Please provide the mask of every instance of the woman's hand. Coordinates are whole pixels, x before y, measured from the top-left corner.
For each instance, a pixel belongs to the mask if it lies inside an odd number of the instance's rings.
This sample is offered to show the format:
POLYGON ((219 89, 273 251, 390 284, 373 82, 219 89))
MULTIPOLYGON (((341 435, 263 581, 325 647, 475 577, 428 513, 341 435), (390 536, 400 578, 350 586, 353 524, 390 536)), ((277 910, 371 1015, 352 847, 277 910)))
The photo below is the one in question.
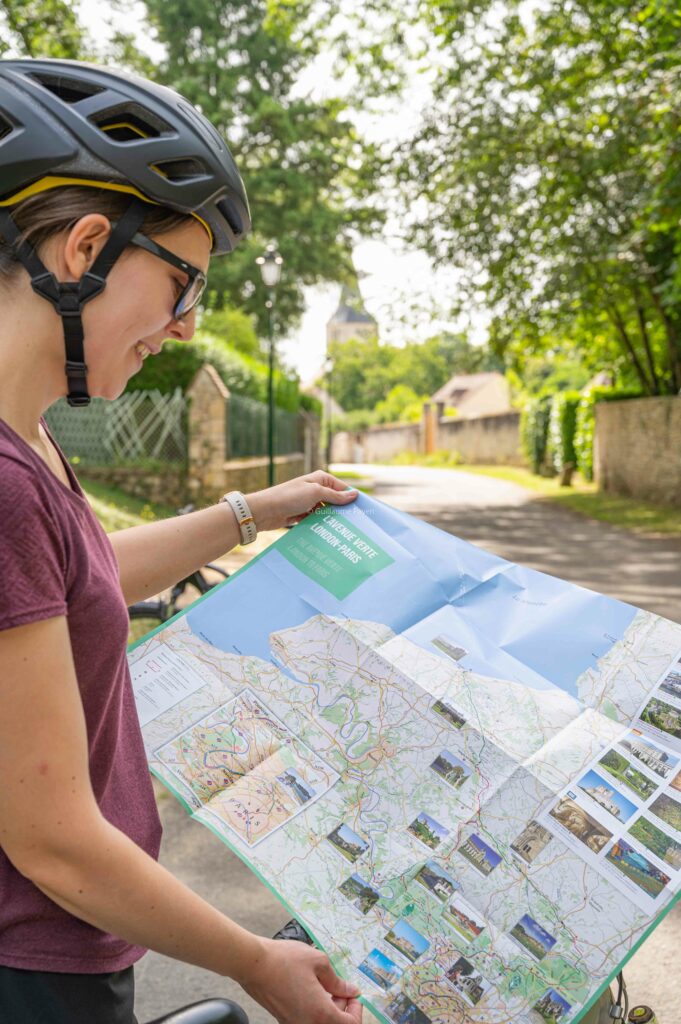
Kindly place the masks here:
POLYGON ((297 523, 322 504, 347 505, 356 499, 358 492, 354 490, 349 490, 343 481, 324 471, 319 470, 258 492, 248 495, 247 499, 258 530, 263 531, 283 528, 297 523))
POLYGON ((357 998, 359 994, 357 987, 337 976, 325 954, 303 943, 292 941, 278 941, 262 938, 262 954, 249 963, 247 976, 235 978, 245 990, 282 1024, 362 1024, 362 1007, 357 998))

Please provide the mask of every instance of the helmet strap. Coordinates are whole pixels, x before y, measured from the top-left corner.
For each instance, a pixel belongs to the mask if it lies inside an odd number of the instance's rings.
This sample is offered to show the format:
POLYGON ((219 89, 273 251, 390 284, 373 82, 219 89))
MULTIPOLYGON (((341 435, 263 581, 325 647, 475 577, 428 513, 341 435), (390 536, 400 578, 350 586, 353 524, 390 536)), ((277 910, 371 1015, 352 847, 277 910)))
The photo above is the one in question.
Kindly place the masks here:
POLYGON ((87 387, 87 366, 84 359, 84 333, 82 321, 82 308, 104 290, 109 272, 141 225, 147 212, 147 204, 135 198, 116 224, 109 238, 92 265, 77 282, 60 282, 47 270, 30 243, 24 240, 9 210, 0 207, 0 230, 5 239, 12 245, 18 258, 29 273, 33 290, 52 304, 62 321, 66 355, 65 370, 67 381, 67 401, 70 406, 87 406, 91 401, 87 387))

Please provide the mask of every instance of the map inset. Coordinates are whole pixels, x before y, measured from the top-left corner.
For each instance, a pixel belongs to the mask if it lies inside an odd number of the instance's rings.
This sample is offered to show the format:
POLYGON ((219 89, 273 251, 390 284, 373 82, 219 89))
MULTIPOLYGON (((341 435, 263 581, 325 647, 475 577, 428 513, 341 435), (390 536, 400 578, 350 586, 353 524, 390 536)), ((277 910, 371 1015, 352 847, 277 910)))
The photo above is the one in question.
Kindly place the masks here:
POLYGON ((254 845, 290 819, 308 802, 323 795, 337 781, 338 775, 321 762, 275 718, 253 694, 245 689, 239 697, 198 722, 157 751, 158 762, 181 782, 190 788, 206 812, 234 830, 248 845, 254 845))

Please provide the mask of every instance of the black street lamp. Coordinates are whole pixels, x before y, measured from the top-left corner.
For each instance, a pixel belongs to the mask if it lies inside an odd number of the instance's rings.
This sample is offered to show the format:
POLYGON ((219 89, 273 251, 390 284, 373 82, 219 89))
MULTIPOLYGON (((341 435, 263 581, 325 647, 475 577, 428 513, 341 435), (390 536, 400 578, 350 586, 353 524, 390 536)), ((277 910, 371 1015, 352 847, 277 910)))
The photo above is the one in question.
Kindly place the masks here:
POLYGON ((268 297, 265 305, 268 313, 269 363, 268 386, 268 485, 272 486, 275 482, 274 426, 275 405, 274 400, 274 371, 275 359, 272 309, 274 301, 274 290, 280 281, 283 258, 278 252, 274 243, 269 243, 264 254, 256 259, 256 263, 260 268, 263 283, 268 290, 268 297))

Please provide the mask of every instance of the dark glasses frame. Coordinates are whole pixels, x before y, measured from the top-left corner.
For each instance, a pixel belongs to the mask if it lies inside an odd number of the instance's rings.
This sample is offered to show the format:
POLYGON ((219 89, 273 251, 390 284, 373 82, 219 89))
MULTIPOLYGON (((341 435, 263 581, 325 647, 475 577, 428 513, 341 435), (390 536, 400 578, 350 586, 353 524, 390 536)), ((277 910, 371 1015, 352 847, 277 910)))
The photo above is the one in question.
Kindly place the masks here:
POLYGON ((188 280, 177 300, 173 309, 173 319, 180 319, 185 316, 198 305, 207 284, 206 274, 202 271, 141 233, 137 232, 133 235, 128 244, 134 245, 156 256, 175 268, 180 270, 187 274, 188 280))

